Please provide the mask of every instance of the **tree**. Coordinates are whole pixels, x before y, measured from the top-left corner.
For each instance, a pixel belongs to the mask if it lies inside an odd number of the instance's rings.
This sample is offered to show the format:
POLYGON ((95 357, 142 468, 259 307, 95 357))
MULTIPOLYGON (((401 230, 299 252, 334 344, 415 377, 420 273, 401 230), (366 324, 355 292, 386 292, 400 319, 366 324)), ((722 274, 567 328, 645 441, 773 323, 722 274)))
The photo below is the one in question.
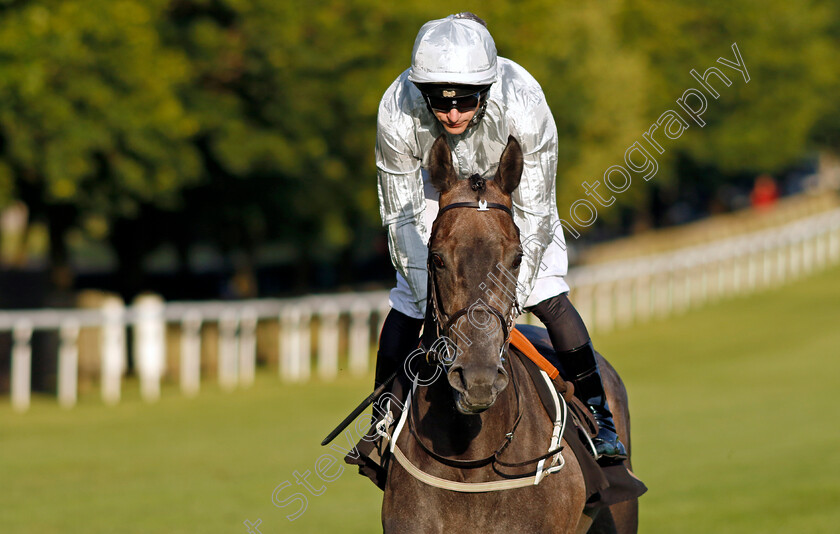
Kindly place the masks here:
MULTIPOLYGON (((42 0, 2 4, 0 24, 0 208, 14 199, 24 200, 34 217, 49 224, 52 264, 57 274, 66 272, 66 233, 73 227, 110 242, 120 265, 119 279, 126 298, 145 288, 141 264, 148 253, 166 242, 176 245, 185 275, 190 244, 209 242, 227 254, 239 253, 248 267, 266 243, 279 244, 298 265, 299 288, 305 288, 316 262, 330 262, 340 281, 354 281, 351 259, 380 235, 373 154, 377 106, 384 90, 409 64, 413 39, 423 22, 450 14, 451 4, 435 0, 384 3, 371 0, 317 0, 310 2, 255 0, 42 0)), ((804 6, 775 0, 691 4, 633 0, 609 0, 595 5, 564 0, 487 1, 472 9, 487 21, 500 54, 525 66, 543 86, 559 132, 558 202, 563 216, 577 199, 589 199, 583 184, 601 180, 607 168, 624 162, 625 152, 687 89, 697 85, 689 70, 705 71, 719 57, 732 58, 731 44, 736 41, 750 74, 749 84, 737 78, 707 105, 703 127, 692 127, 665 147, 656 176, 648 182, 635 173, 631 187, 611 207, 599 207, 598 225, 614 232, 629 220, 646 218, 658 196, 715 187, 739 175, 784 169, 816 146, 836 146, 838 117, 836 70, 840 14, 832 2, 812 0, 804 6)))
POLYGON ((16 196, 28 203, 34 219, 44 220, 49 227, 51 264, 56 274, 54 280, 66 289, 68 278, 60 273, 66 272, 67 250, 64 239, 69 228, 96 219, 108 221, 135 216, 142 202, 176 206, 178 189, 199 179, 200 157, 192 141, 200 123, 184 107, 178 93, 191 79, 191 66, 185 55, 162 44, 156 25, 168 2, 162 1, 121 0, 117 2, 64 0, 60 2, 32 2, 5 8, 0 25, 0 179, 0 200, 5 203, 16 196))
POLYGON ((797 163, 814 148, 810 132, 825 110, 825 100, 822 96, 836 80, 837 43, 832 44, 827 35, 829 25, 837 23, 837 13, 831 14, 823 2, 745 1, 734 2, 668 3, 651 0, 628 0, 622 7, 620 21, 621 33, 627 45, 643 53, 649 63, 651 93, 648 100, 651 120, 667 108, 677 109, 674 102, 690 87, 708 93, 689 73, 693 69, 701 76, 710 66, 719 68, 732 84, 728 87, 715 75, 711 75, 709 83, 721 96, 717 99, 707 96, 708 108, 702 116, 703 127, 690 120, 690 129, 668 146, 670 172, 680 174, 679 187, 683 190, 714 189, 741 177, 746 181, 761 173, 779 173, 797 163), (733 43, 737 46, 748 72, 749 81, 740 73, 717 62, 718 57, 735 62, 733 43))

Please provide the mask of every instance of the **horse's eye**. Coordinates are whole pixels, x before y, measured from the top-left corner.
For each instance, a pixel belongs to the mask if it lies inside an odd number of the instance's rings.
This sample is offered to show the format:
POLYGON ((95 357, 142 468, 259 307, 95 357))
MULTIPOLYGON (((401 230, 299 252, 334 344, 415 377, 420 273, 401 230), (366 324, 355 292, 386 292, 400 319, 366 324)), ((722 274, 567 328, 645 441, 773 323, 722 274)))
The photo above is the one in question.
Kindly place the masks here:
POLYGON ((445 264, 444 263, 443 259, 437 254, 433 254, 432 257, 433 264, 438 268, 443 268, 445 264))
POLYGON ((523 253, 520 252, 515 258, 513 263, 513 267, 516 268, 520 266, 523 258, 523 253))

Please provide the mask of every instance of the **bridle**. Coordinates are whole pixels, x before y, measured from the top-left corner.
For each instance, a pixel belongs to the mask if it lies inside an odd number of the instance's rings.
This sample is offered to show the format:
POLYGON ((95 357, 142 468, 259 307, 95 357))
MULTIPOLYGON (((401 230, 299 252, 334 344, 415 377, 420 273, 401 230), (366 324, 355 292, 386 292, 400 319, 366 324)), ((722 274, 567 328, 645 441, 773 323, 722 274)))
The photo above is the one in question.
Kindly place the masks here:
MULTIPOLYGON (((548 453, 520 462, 504 462, 500 457, 513 439, 523 415, 522 408, 521 394, 515 370, 516 364, 511 361, 508 365, 514 392, 516 414, 509 431, 505 433, 501 443, 490 455, 479 459, 466 460, 447 457, 435 452, 432 447, 426 444, 421 437, 416 422, 420 416, 417 403, 413 403, 407 410, 408 429, 410 434, 425 453, 442 464, 461 469, 477 468, 491 464, 512 468, 525 467, 542 461, 559 454, 563 447, 559 446, 550 449, 548 453)), ((515 296, 507 316, 494 307, 486 304, 474 305, 459 309, 450 315, 441 308, 439 291, 436 281, 431 250, 427 262, 429 274, 429 284, 431 313, 426 315, 435 323, 435 341, 448 336, 453 325, 463 316, 476 308, 484 310, 499 319, 503 332, 503 341, 499 350, 500 363, 505 366, 504 355, 510 340, 510 333, 520 308, 515 296)), ((477 202, 458 202, 447 205, 439 210, 438 217, 450 209, 461 208, 475 208, 481 211, 496 209, 504 211, 513 218, 510 208, 502 204, 481 201, 477 202)), ((445 366, 454 362, 439 357, 433 349, 434 344, 430 347, 424 347, 428 364, 445 366)), ((470 180, 481 179, 475 176, 470 180)))
MULTIPOLYGON (((496 308, 487 304, 477 303, 461 308, 450 315, 445 312, 440 303, 440 296, 435 274, 435 270, 431 250, 427 259, 427 267, 429 274, 429 288, 430 296, 429 303, 432 308, 430 317, 435 326, 435 341, 443 337, 449 339, 451 329, 461 317, 476 310, 482 310, 487 312, 498 319, 502 329, 503 339, 499 352, 500 359, 504 362, 504 353, 510 339, 510 331, 520 311, 519 304, 515 297, 506 316, 496 308)), ((437 216, 438 218, 448 210, 458 208, 475 208, 479 211, 488 211, 494 208, 505 212, 513 219, 512 210, 503 204, 480 201, 478 202, 458 202, 449 204, 439 210, 437 216)), ((431 350, 433 345, 427 348, 426 358, 429 363, 443 364, 452 362, 438 356, 436 352, 431 350)))
MULTIPOLYGON (((499 352, 500 363, 504 364, 504 355, 510 339, 510 332, 519 310, 518 303, 515 297, 506 317, 496 308, 487 304, 474 304, 460 309, 449 315, 441 307, 439 290, 436 279, 431 249, 427 261, 431 312, 429 316, 435 325, 435 341, 442 338, 449 339, 451 329, 461 317, 477 309, 485 310, 498 319, 502 329, 503 339, 499 352)), ((414 419, 418 416, 416 402, 409 418, 409 430, 423 450, 438 461, 454 467, 468 468, 479 467, 494 462, 510 467, 517 467, 521 464, 511 464, 501 461, 499 457, 511 441, 522 417, 520 394, 513 365, 510 365, 510 374, 515 392, 516 406, 516 416, 511 428, 500 445, 490 456, 477 460, 458 460, 444 457, 436 453, 422 441, 415 429, 414 419)), ((500 203, 478 202, 459 202, 448 204, 439 210, 437 217, 449 210, 459 208, 474 208, 482 212, 497 209, 505 212, 513 219, 511 209, 500 203)), ((455 359, 441 358, 434 349, 438 343, 434 343, 429 347, 425 347, 427 363, 445 366, 453 363, 455 359)), ((483 179, 473 176, 472 181, 483 179)), ((527 462, 520 465, 526 465, 533 462, 527 462)), ((447 344, 447 354, 450 349, 447 344)), ((483 188, 483 183, 479 185, 483 188)))
MULTIPOLYGON (((520 462, 506 462, 499 457, 511 442, 522 418, 521 395, 515 369, 515 365, 512 361, 509 366, 510 378, 514 389, 515 407, 515 417, 509 431, 505 433, 502 442, 490 455, 480 459, 466 460, 450 458, 437 453, 422 440, 417 429, 416 421, 419 417, 417 403, 412 403, 408 417, 409 432, 424 452, 436 460, 448 466, 459 468, 478 468, 492 463, 510 468, 527 466, 556 455, 563 447, 554 449, 543 455, 520 462)), ((447 337, 453 325, 462 317, 476 308, 487 311, 499 320, 503 333, 503 340, 499 352, 501 362, 504 366, 504 355, 510 340, 510 333, 519 311, 519 306, 515 297, 506 316, 496 308, 487 304, 473 305, 459 309, 450 315, 445 312, 440 305, 440 296, 435 277, 431 251, 427 261, 429 272, 429 288, 431 295, 429 303, 432 308, 431 318, 435 324, 436 338, 447 337)), ((458 202, 450 204, 440 209, 438 217, 450 209, 461 208, 475 208, 482 212, 491 209, 503 210, 513 219, 511 209, 501 203, 477 202, 458 202)), ((427 346, 427 362, 439 365, 450 363, 434 355, 430 358, 427 346)))

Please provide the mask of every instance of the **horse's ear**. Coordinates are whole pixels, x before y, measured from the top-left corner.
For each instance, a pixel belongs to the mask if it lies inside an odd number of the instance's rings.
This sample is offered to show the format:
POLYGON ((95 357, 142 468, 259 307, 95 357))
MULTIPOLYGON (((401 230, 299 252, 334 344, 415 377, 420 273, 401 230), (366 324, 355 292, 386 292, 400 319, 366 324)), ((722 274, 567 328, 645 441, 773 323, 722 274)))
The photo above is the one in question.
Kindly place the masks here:
POLYGON ((518 187, 523 169, 523 159, 521 147, 517 141, 513 136, 509 136, 507 145, 502 154, 495 178, 496 183, 500 186, 503 191, 509 195, 518 187))
POLYGON ((436 140, 432 146, 429 165, 431 182, 438 192, 442 194, 448 191, 458 181, 453 167, 450 149, 446 140, 446 134, 441 134, 436 140))

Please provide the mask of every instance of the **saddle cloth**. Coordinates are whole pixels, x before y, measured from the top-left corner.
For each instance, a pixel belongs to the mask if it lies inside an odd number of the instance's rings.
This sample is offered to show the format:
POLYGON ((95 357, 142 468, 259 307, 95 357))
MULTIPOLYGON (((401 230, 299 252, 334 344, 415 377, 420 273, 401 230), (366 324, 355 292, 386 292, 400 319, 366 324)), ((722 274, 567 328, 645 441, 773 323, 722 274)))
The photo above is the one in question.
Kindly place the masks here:
MULTIPOLYGON (((523 363, 538 392, 543 407, 552 421, 556 418, 554 400, 550 397, 555 395, 540 376, 540 370, 544 370, 552 379, 557 393, 563 397, 569 407, 575 426, 568 425, 563 437, 576 457, 581 468, 586 486, 587 507, 607 506, 639 497, 647 490, 646 486, 634 475, 624 463, 603 467, 596 462, 584 441, 583 432, 593 438, 597 433, 597 424, 587 408, 573 394, 573 385, 561 378, 562 367, 550 343, 545 329, 526 325, 518 325, 512 332, 509 352, 523 363)), ((345 455, 345 462, 359 467, 359 473, 367 477, 380 488, 384 489, 388 465, 391 459, 387 445, 376 434, 375 428, 371 428, 365 436, 345 455)), ((393 383, 390 393, 394 398, 404 401, 411 386, 403 375, 393 383)), ((391 406, 393 418, 398 421, 400 413, 391 406)))

